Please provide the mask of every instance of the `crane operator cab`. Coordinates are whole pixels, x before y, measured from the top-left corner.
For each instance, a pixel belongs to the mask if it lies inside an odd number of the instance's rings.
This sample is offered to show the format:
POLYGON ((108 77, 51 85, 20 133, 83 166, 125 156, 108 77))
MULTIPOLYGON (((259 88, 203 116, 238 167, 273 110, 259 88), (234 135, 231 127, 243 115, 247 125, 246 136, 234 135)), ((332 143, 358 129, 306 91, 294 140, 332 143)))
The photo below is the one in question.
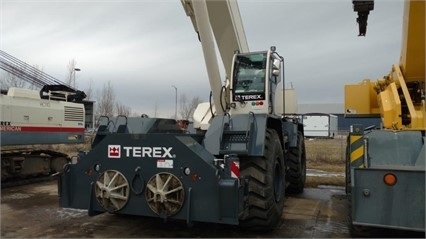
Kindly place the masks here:
POLYGON ((283 77, 283 59, 279 54, 275 52, 275 47, 271 47, 269 51, 246 53, 238 53, 234 55, 231 79, 231 87, 230 114, 246 114, 250 112, 257 114, 272 114, 279 115, 283 113, 282 81, 283 77), (282 97, 277 98, 278 94, 282 97))

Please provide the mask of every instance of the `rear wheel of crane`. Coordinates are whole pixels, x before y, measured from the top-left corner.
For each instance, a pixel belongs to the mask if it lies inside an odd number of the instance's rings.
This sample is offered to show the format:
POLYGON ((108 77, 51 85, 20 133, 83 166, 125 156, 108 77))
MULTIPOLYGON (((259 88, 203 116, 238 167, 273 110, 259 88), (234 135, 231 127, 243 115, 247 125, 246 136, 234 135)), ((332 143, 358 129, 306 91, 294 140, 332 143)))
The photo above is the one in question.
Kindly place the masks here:
POLYGON ((285 193, 285 169, 283 153, 280 141, 278 135, 275 130, 267 129, 265 140, 265 148, 263 157, 253 157, 240 160, 241 172, 241 176, 249 177, 248 194, 248 209, 247 213, 243 215, 240 221, 241 226, 253 229, 264 229, 268 230, 276 228, 280 221, 284 205, 285 193))
POLYGON ((287 191, 291 193, 299 193, 303 192, 306 179, 306 153, 303 134, 300 132, 298 132, 297 139, 297 147, 289 150, 289 155, 287 165, 288 163, 289 170, 287 174, 286 173, 287 178, 286 178, 290 185, 287 187, 287 191))

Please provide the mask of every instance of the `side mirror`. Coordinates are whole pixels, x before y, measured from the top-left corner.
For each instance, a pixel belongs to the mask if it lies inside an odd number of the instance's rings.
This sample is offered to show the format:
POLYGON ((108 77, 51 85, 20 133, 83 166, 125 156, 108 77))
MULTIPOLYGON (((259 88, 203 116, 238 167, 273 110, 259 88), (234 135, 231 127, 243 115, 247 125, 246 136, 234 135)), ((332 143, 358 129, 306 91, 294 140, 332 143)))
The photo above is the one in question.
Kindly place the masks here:
POLYGON ((280 72, 280 60, 276 59, 274 59, 273 64, 273 69, 272 74, 275 76, 279 76, 280 72))
POLYGON ((280 72, 281 71, 277 69, 273 69, 272 73, 274 77, 275 76, 279 76, 280 72))

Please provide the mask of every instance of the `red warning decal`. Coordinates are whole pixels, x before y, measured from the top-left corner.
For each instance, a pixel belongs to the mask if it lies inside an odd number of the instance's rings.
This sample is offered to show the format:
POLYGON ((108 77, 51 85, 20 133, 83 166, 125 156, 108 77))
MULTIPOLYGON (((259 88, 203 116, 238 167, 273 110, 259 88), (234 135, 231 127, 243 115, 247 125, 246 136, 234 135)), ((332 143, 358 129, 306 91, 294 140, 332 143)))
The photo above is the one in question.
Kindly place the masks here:
POLYGON ((234 178, 239 178, 240 174, 239 162, 233 161, 231 163, 231 176, 234 178))

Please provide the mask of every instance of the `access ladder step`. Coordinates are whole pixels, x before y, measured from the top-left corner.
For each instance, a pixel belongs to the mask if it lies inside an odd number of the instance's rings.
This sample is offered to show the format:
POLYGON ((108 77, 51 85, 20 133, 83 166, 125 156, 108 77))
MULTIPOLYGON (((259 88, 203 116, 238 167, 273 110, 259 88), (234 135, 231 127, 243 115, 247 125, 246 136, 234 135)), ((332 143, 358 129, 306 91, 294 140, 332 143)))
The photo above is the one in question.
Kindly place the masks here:
POLYGON ((249 140, 249 135, 247 131, 235 131, 225 130, 223 133, 223 141, 229 143, 247 143, 249 140))

